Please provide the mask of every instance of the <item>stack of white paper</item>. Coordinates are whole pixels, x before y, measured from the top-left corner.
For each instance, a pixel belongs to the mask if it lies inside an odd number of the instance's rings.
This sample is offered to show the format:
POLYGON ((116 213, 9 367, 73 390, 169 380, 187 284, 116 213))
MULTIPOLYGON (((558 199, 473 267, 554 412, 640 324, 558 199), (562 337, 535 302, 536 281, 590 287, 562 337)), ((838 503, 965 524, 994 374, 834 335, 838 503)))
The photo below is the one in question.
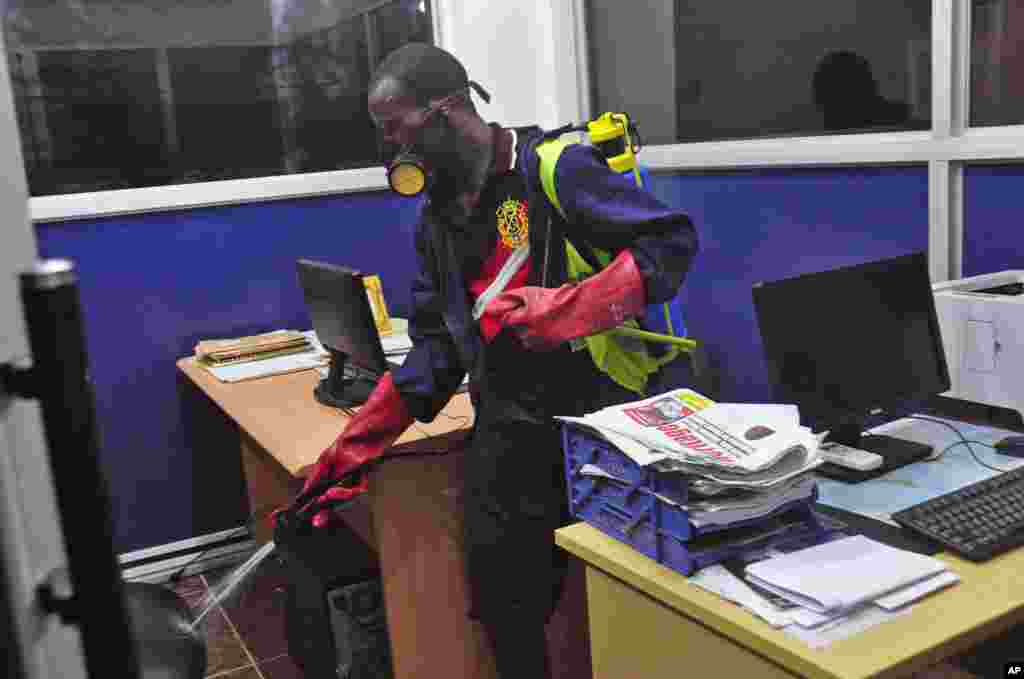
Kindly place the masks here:
POLYGON ((756 556, 743 569, 748 582, 739 579, 723 565, 708 566, 692 576, 690 582, 739 604, 772 625, 818 649, 909 611, 913 602, 959 581, 959 577, 938 560, 889 547, 860 536, 840 538, 824 544, 785 554, 770 549, 768 555, 756 556))
POLYGON ((959 577, 948 569, 945 563, 934 558, 894 548, 861 536, 852 536, 749 564, 746 568, 746 577, 754 589, 771 594, 794 605, 787 613, 792 623, 786 630, 811 645, 819 647, 848 636, 907 611, 908 604, 959 581, 959 577))
POLYGON ((850 609, 947 571, 946 564, 934 558, 894 548, 861 536, 852 536, 801 550, 749 565, 746 570, 748 579, 763 588, 814 612, 827 614, 850 609))

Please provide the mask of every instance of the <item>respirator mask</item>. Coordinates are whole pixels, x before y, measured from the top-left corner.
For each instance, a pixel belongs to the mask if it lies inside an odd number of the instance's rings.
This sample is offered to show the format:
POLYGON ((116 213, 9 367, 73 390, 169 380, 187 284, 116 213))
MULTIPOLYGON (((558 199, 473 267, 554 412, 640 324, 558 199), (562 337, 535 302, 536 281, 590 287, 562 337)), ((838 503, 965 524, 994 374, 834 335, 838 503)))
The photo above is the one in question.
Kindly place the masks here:
POLYGON ((476 82, 470 81, 468 86, 454 91, 442 99, 421 110, 423 118, 416 133, 418 140, 403 146, 394 152, 395 145, 389 145, 391 149, 384 149, 388 182, 391 189, 402 196, 411 197, 431 189, 436 180, 434 168, 426 160, 426 150, 430 149, 430 157, 443 167, 459 158, 454 148, 454 135, 446 116, 448 106, 461 99, 468 99, 471 87, 486 101, 490 100, 489 96, 476 82))
MULTIPOLYGON (((391 189, 402 196, 412 197, 432 188, 435 178, 434 168, 426 160, 428 148, 432 159, 446 161, 453 141, 446 118, 439 114, 441 110, 440 106, 431 106, 423 110, 423 119, 416 133, 417 140, 400 147, 397 152, 389 153, 385 150, 387 173, 388 182, 391 189)), ((390 148, 395 149, 393 143, 390 148)))

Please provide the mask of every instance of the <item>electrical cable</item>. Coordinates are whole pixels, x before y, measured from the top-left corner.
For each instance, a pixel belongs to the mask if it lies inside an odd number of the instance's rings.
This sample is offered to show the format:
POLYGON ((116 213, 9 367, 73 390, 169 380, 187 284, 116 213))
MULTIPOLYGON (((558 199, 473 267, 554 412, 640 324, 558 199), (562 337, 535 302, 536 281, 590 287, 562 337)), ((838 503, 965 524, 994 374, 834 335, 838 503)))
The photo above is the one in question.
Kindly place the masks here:
POLYGON ((967 439, 959 429, 949 423, 939 419, 914 415, 907 415, 908 418, 931 422, 945 426, 952 430, 962 439, 946 447, 936 454, 928 457, 925 461, 931 462, 938 461, 947 451, 960 445, 966 445, 971 455, 978 464, 989 469, 999 472, 1005 472, 1012 469, 997 467, 986 463, 980 459, 971 446, 972 443, 994 449, 996 447, 987 443, 967 439))

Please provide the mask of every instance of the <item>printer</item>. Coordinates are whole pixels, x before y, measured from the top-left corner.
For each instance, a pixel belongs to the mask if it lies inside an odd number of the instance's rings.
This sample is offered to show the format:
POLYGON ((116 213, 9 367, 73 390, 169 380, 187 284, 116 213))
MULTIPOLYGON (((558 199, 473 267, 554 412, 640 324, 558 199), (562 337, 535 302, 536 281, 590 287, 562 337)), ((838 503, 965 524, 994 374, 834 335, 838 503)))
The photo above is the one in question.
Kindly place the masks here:
POLYGON ((1011 409, 1024 414, 1024 270, 1008 270, 933 284, 937 316, 946 352, 952 387, 945 396, 1011 409))

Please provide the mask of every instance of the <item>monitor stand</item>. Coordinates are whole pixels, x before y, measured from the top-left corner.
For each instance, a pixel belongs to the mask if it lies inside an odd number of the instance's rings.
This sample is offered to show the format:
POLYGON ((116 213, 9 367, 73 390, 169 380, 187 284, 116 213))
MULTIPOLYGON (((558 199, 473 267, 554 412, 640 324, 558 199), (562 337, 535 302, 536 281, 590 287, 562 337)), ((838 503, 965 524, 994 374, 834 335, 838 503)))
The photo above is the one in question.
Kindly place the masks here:
POLYGON ((838 426, 831 430, 826 440, 880 455, 884 461, 880 467, 869 471, 860 471, 826 463, 816 469, 821 475, 850 483, 854 483, 878 477, 894 470, 921 460, 929 456, 934 450, 933 446, 885 435, 875 434, 862 434, 862 425, 857 423, 838 426))
POLYGON ((336 408, 347 408, 359 406, 366 402, 377 383, 376 379, 365 374, 359 374, 358 369, 346 374, 347 354, 330 348, 326 348, 330 356, 330 362, 328 376, 322 379, 314 389, 314 396, 319 403, 336 408))

